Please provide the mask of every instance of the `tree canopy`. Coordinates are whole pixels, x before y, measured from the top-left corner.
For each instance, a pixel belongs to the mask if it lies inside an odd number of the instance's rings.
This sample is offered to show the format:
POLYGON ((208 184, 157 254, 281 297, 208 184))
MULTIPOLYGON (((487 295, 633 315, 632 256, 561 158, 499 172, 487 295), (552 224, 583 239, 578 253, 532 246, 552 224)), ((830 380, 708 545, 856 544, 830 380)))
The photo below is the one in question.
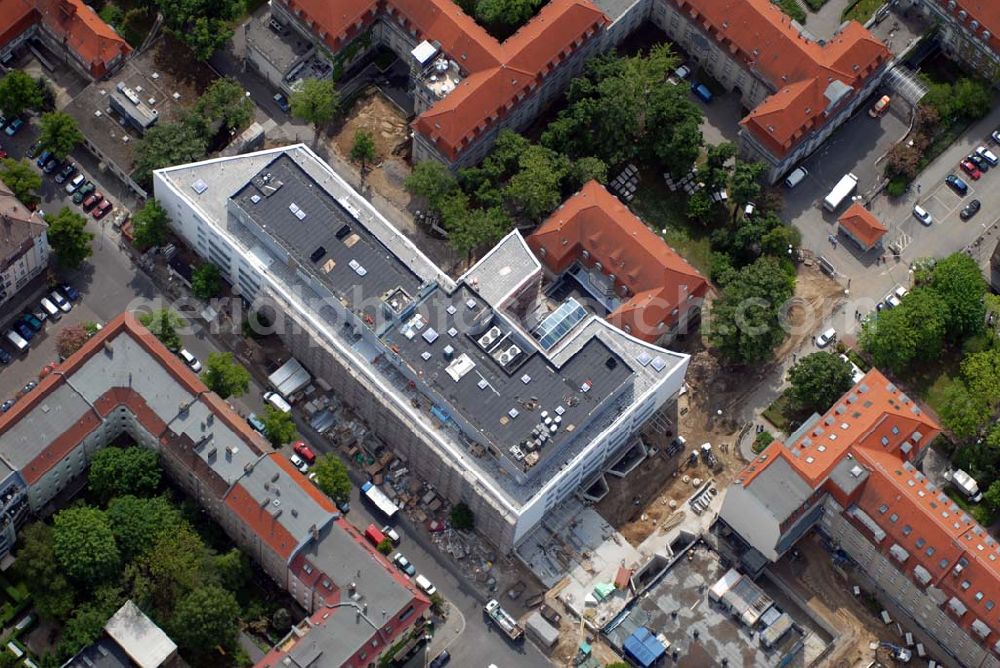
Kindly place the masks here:
POLYGON ((191 591, 180 600, 174 612, 171 627, 171 634, 181 646, 197 652, 206 652, 218 645, 231 646, 235 643, 238 626, 239 606, 232 593, 217 585, 209 585, 191 591))
POLYGON ((213 391, 224 399, 234 396, 238 397, 244 395, 249 388, 251 377, 249 371, 234 360, 231 352, 211 352, 208 356, 202 376, 203 382, 213 391))
POLYGON ((82 586, 90 589, 108 581, 120 571, 121 557, 106 515, 100 510, 90 506, 82 505, 64 509, 55 515, 53 526, 53 546, 56 557, 64 572, 73 580, 82 586))
POLYGON ((427 160, 416 164, 405 180, 404 186, 410 194, 424 199, 432 209, 439 210, 441 202, 458 189, 458 182, 443 164, 435 160, 427 160))
POLYGON ((125 562, 130 562, 148 553, 157 542, 161 534, 175 532, 184 522, 178 509, 162 496, 142 498, 130 494, 111 499, 106 510, 108 521, 125 562))
POLYGON ((360 163, 362 172, 365 172, 369 164, 375 161, 376 157, 376 152, 374 139, 371 133, 366 130, 358 130, 354 135, 352 147, 350 153, 351 160, 355 162, 360 163))
POLYGON ((187 45, 198 60, 207 60, 216 50, 225 46, 232 36, 231 22, 239 16, 244 9, 244 3, 239 0, 157 0, 167 28, 179 40, 187 45))
POLYGON ((82 324, 66 326, 58 331, 56 346, 57 352, 61 358, 65 359, 81 348, 91 335, 82 324))
POLYGON ((48 621, 61 621, 68 617, 74 606, 76 592, 73 586, 68 580, 65 572, 56 557, 54 545, 54 531, 50 526, 40 522, 35 522, 18 531, 17 560, 14 566, 16 572, 21 579, 29 584, 35 609, 42 618, 48 621))
POLYGON ((794 293, 794 272, 772 257, 761 257, 751 264, 729 274, 722 285, 722 293, 711 306, 711 327, 708 340, 729 360, 740 363, 757 363, 768 359, 775 348, 785 337, 785 331, 779 316, 785 301, 794 293))
POLYGON ((253 120, 255 107, 246 90, 233 78, 226 77, 213 80, 209 87, 199 99, 195 107, 196 113, 202 117, 207 127, 207 134, 211 135, 222 130, 229 132, 241 130, 253 120))
POLYGON ((975 260, 964 253, 956 253, 936 263, 931 273, 930 287, 940 296, 946 306, 944 313, 947 334, 949 339, 957 340, 982 331, 986 313, 983 297, 986 291, 986 284, 981 271, 975 260))
POLYGON ((266 406, 262 420, 265 426, 265 434, 268 439, 276 448, 292 441, 297 436, 297 430, 294 422, 291 413, 286 413, 269 405, 266 406))
POLYGON ((217 266, 211 262, 203 262, 194 269, 191 284, 193 294, 202 299, 210 299, 216 296, 221 292, 222 286, 222 279, 221 274, 217 266))
POLYGON ((88 487, 99 498, 105 501, 117 496, 127 495, 146 496, 155 492, 160 484, 162 475, 157 452, 136 445, 126 448, 106 447, 96 452, 92 458, 88 475, 88 487))
POLYGON ((943 425, 957 437, 963 439, 975 436, 991 417, 991 410, 989 404, 980 396, 970 391, 962 380, 955 380, 942 391, 938 413, 943 425))
POLYGON ((179 314, 168 308, 164 307, 147 313, 141 313, 138 317, 139 322, 146 328, 171 351, 176 351, 180 349, 180 336, 176 330, 184 325, 184 321, 179 314))
POLYGON ((12 158, 7 158, 0 161, 0 180, 9 187, 17 199, 27 206, 31 206, 40 202, 37 193, 41 186, 42 182, 40 173, 34 169, 26 159, 17 160, 12 158))
POLYGON ((334 118, 340 107, 340 98, 331 79, 310 79, 302 80, 301 89, 293 93, 289 101, 292 113, 296 117, 313 125, 316 131, 334 118))
POLYGON ((883 310, 863 324, 859 340, 862 346, 872 357, 877 366, 888 368, 898 373, 908 368, 915 359, 930 359, 938 354, 943 346, 946 329, 945 314, 946 304, 935 291, 927 289, 914 289, 897 307, 883 310))
POLYGON ((141 250, 145 250, 151 247, 163 245, 166 241, 169 228, 169 219, 166 211, 156 199, 150 198, 143 207, 133 214, 132 219, 134 244, 141 250))
POLYGON ((42 101, 42 96, 36 81, 29 75, 22 70, 16 69, 7 73, 0 81, 0 112, 8 118, 19 116, 29 109, 40 107, 42 101))
POLYGON ((92 253, 92 241, 95 235, 86 230, 86 217, 64 206, 59 212, 47 216, 46 221, 48 225, 48 241, 61 266, 70 269, 78 269, 92 253))
POLYGON ((853 384, 853 369, 850 363, 829 352, 821 351, 802 357, 790 370, 788 375, 791 396, 802 409, 811 412, 825 413, 853 384))
POLYGON ((82 135, 74 118, 66 113, 56 111, 43 114, 39 121, 39 140, 41 147, 48 150, 58 159, 63 159, 70 154, 83 139, 82 135))
POLYGON ((316 474, 315 481, 318 487, 338 504, 348 501, 352 487, 348 474, 347 468, 337 456, 332 454, 322 454, 312 468, 312 472, 316 474))
POLYGON ((148 130, 137 143, 135 149, 135 179, 141 183, 151 183, 152 172, 160 168, 197 161, 203 158, 207 153, 207 141, 202 127, 192 119, 183 119, 179 121, 158 123, 148 130))

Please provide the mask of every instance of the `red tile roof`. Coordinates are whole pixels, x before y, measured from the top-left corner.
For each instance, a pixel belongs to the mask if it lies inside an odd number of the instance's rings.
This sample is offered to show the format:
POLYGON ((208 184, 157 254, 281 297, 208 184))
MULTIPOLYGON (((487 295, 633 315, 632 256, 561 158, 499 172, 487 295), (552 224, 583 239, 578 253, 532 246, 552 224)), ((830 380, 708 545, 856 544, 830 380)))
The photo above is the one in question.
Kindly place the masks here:
POLYGON ((287 561, 297 547, 297 542, 292 535, 274 515, 269 504, 265 508, 246 490, 238 484, 232 487, 225 499, 225 503, 236 516, 240 517, 243 522, 282 559, 287 561))
POLYGON ((951 0, 931 0, 936 2, 944 12, 954 17, 968 33, 980 39, 985 39, 994 53, 1000 55, 1000 4, 995 0, 955 0, 953 8, 951 0), (961 12, 965 11, 965 18, 961 18, 961 12), (973 22, 977 24, 973 29, 973 22), (985 37, 988 32, 989 38, 985 37))
POLYGON ((889 50, 860 24, 851 22, 836 36, 824 45, 803 37, 785 14, 769 0, 670 0, 702 27, 735 57, 770 83, 777 92, 752 111, 742 122, 771 153, 779 157, 784 156, 811 128, 821 126, 825 121, 830 105, 825 95, 830 84, 838 80, 854 91, 859 90, 869 75, 891 57, 889 50))
MULTIPOLYGON (((452 160, 476 137, 511 110, 521 97, 535 88, 552 68, 611 21, 588 0, 550 0, 533 19, 502 44, 493 38, 452 0, 385 0, 385 11, 392 20, 415 32, 416 37, 438 43, 445 54, 459 65, 467 76, 455 90, 416 119, 413 128, 431 139, 442 153, 452 160)), ((358 26, 374 19, 379 0, 349 0, 331 3, 327 0, 283 0, 334 49, 339 49, 358 26)))
POLYGON ((579 259, 589 266, 601 262, 605 274, 613 274, 617 295, 621 296, 623 285, 627 290, 628 299, 607 318, 621 329, 627 325, 634 336, 649 341, 656 341, 665 331, 657 326, 662 321, 671 327, 680 315, 673 310, 683 308, 687 302, 702 298, 708 290, 708 281, 653 232, 623 204, 596 181, 590 181, 578 192, 557 209, 527 240, 528 245, 553 272, 562 273, 579 259), (584 250, 591 256, 583 261, 584 250))
POLYGON ((860 203, 854 202, 838 219, 839 225, 849 231, 852 236, 866 246, 870 248, 886 234, 887 228, 869 211, 860 203))
POLYGON ((0 48, 21 34, 37 20, 37 15, 34 10, 34 4, 26 0, 0 0, 0 48))

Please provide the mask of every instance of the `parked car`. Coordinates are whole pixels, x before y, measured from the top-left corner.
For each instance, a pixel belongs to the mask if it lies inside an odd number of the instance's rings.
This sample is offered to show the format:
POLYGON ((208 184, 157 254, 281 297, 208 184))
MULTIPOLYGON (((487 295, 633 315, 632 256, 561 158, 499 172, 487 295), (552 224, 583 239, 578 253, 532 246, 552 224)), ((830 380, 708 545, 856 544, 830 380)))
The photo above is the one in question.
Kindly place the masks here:
POLYGON ((436 588, 431 581, 422 574, 418 574, 415 579, 415 582, 420 589, 429 596, 433 596, 436 592, 436 588))
POLYGON ((74 193, 72 200, 75 204, 80 204, 97 189, 94 183, 86 180, 83 185, 74 193))
POLYGON ((17 400, 9 399, 0 404, 0 413, 5 413, 9 411, 15 404, 17 400))
POLYGON ((25 384, 19 392, 17 396, 23 396, 31 391, 36 388, 38 384, 37 381, 31 380, 25 384))
POLYGON ((22 321, 15 321, 12 325, 12 327, 21 337, 30 342, 33 338, 35 333, 29 326, 22 321))
POLYGON ((817 347, 821 348, 825 347, 835 340, 837 336, 836 330, 833 328, 829 328, 817 336, 815 342, 817 347))
POLYGON ((992 132, 992 139, 999 144, 1000 144, 1000 130, 996 130, 992 132))
POLYGON ((975 152, 988 162, 992 166, 994 167, 1000 164, 1000 158, 990 150, 984 146, 978 146, 975 152))
POLYGON ((93 211, 92 215, 95 220, 99 220, 107 215, 112 210, 113 206, 111 202, 105 199, 100 202, 93 211))
POLYGON ((925 225, 931 225, 933 221, 933 216, 919 205, 914 205, 912 212, 914 216, 922 223, 925 225))
POLYGON ((6 337, 10 344, 14 346, 16 352, 19 354, 25 353, 29 348, 29 344, 18 332, 13 329, 9 329, 5 334, 6 337))
POLYGON ((960 162, 960 167, 968 176, 974 180, 980 179, 982 175, 981 171, 975 163, 969 160, 964 160, 960 162))
POLYGON ((416 569, 399 551, 393 555, 392 560, 397 567, 398 568, 412 578, 416 573, 416 569))
POLYGON ((391 540, 394 545, 399 545, 401 538, 399 534, 392 526, 387 525, 381 528, 382 534, 391 540))
POLYGON ((59 285, 59 288, 66 297, 70 302, 75 302, 79 300, 80 294, 73 286, 69 284, 64 283, 59 285))
POLYGON ((960 218, 963 220, 968 220, 974 216, 981 209, 981 202, 977 199, 973 199, 960 211, 960 218))
POLYGON ((21 321, 23 322, 35 332, 41 331, 43 327, 43 322, 30 313, 24 313, 21 317, 21 321))
POLYGON ((82 207, 84 211, 90 211, 100 203, 103 199, 103 194, 98 192, 94 192, 85 199, 83 200, 82 207))
POLYGON ((989 170, 990 166, 988 162, 981 156, 974 152, 969 154, 966 159, 974 163, 980 171, 985 173, 989 170))
POLYGON ((41 299, 40 304, 41 308, 47 315, 47 316, 53 320, 59 320, 61 317, 61 312, 54 302, 47 297, 41 299))
POLYGON ((276 104, 283 112, 288 113, 290 112, 290 106, 285 96, 281 93, 276 93, 273 97, 273 99, 276 104))
POLYGON ((694 83, 691 87, 692 93, 701 100, 707 104, 713 101, 714 97, 710 90, 703 84, 699 83, 694 83))
POLYGON ((67 313, 72 309, 72 306, 58 291, 54 290, 49 293, 49 298, 62 312, 67 313))
POLYGON ((444 650, 429 664, 429 668, 443 668, 450 660, 450 655, 448 650, 444 650))
POLYGON ((303 441, 298 441, 293 444, 293 451, 307 463, 310 465, 314 464, 316 460, 316 456, 312 449, 303 441))
POLYGON ((36 165, 40 168, 43 168, 52 157, 52 153, 48 150, 44 150, 38 157, 36 161, 36 165))
POLYGON ((292 453, 289 458, 291 462, 300 472, 304 474, 308 473, 309 465, 304 461, 296 454, 292 453))
POLYGON ((36 141, 28 147, 25 153, 25 157, 29 159, 34 159, 38 154, 40 147, 40 142, 36 141))
POLYGON ((179 356, 190 369, 196 373, 199 373, 202 369, 202 364, 194 355, 185 349, 182 348, 178 353, 179 356))
POLYGON ((82 174, 76 174, 67 184, 65 187, 66 192, 70 194, 74 193, 81 187, 86 183, 86 177, 82 174))
POLYGON ((809 172, 805 167, 799 167, 789 174, 785 181, 786 187, 790 189, 794 188, 805 179, 809 172))
POLYGON ((5 129, 5 134, 12 137, 17 134, 24 124, 23 120, 19 118, 15 118, 5 129))
POLYGON ((690 68, 686 65, 682 65, 675 70, 674 75, 677 79, 681 80, 685 80, 689 76, 691 72, 690 68))
POLYGON ((77 171, 76 165, 69 160, 62 168, 56 176, 55 179, 56 183, 62 183, 73 176, 77 171))
POLYGON ((968 193, 968 185, 959 177, 953 174, 949 174, 945 179, 945 181, 957 194, 964 195, 968 193))
POLYGON ((887 95, 883 95, 868 112, 870 117, 875 118, 879 117, 887 111, 890 105, 891 98, 887 95))
POLYGON ((61 164, 59 160, 54 157, 50 157, 44 165, 42 169, 45 174, 51 174, 57 170, 60 164, 61 164))
POLYGON ((0 364, 5 365, 9 364, 13 359, 11 355, 7 351, 0 347, 0 364))
POLYGON ((255 430, 262 434, 266 434, 266 427, 263 421, 254 413, 250 413, 246 418, 247 423, 255 430))

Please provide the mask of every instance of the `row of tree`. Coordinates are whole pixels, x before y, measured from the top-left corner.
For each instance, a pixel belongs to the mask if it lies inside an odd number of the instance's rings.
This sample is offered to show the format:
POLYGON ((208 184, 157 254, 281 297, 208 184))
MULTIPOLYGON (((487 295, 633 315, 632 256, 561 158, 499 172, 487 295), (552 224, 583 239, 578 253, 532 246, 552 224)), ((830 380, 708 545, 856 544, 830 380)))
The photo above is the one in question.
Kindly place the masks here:
POLYGON ((109 447, 95 453, 87 481, 94 503, 79 502, 54 514, 51 525, 36 521, 21 532, 15 568, 32 593, 38 615, 62 630, 56 653, 60 663, 97 639, 110 616, 130 598, 173 638, 195 666, 224 663, 215 648, 239 655, 236 639, 241 611, 237 595, 248 583, 252 572, 248 558, 236 549, 220 554, 208 547, 186 517, 186 513, 166 496, 156 496, 162 482, 157 453, 137 447, 123 448, 109 447))

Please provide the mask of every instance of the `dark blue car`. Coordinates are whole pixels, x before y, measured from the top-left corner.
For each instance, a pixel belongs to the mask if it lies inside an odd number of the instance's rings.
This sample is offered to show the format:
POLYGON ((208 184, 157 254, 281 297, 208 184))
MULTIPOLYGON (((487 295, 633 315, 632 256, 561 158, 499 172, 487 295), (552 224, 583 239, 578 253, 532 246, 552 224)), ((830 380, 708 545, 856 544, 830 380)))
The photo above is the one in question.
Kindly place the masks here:
POLYGON ((967 194, 968 190, 968 185, 958 176, 951 174, 946 177, 945 181, 955 192, 961 195, 967 194))
POLYGON ((44 150, 39 156, 36 161, 36 165, 41 169, 52 157, 52 153, 48 150, 44 150))
POLYGON ((60 284, 60 289, 67 299, 71 302, 75 302, 79 299, 80 295, 78 291, 72 286, 68 284, 60 284))
POLYGON ((34 333, 30 327, 23 322, 19 321, 14 323, 13 327, 26 341, 30 341, 34 338, 34 333))
POLYGON ((0 347, 0 364, 5 365, 10 363, 13 359, 11 355, 6 351, 0 347))
POLYGON ((704 102, 707 103, 711 103, 713 99, 713 95, 709 89, 704 84, 694 83, 691 87, 693 94, 704 102))

